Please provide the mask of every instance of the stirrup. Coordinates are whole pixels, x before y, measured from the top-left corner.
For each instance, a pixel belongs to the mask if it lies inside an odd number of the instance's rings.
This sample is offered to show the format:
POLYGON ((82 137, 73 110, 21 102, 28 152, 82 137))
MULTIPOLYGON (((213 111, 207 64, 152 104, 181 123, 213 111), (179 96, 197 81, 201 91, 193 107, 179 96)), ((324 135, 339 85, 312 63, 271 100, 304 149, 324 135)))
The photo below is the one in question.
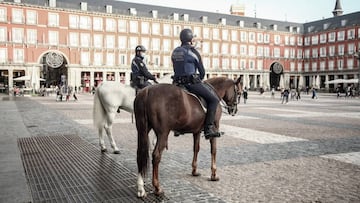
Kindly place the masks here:
POLYGON ((211 126, 207 127, 204 131, 205 140, 206 139, 214 138, 216 137, 220 137, 221 135, 221 133, 217 131, 213 130, 213 127, 209 127, 211 126))
POLYGON ((174 132, 174 136, 177 137, 178 137, 182 134, 181 133, 177 131, 172 131, 174 132))

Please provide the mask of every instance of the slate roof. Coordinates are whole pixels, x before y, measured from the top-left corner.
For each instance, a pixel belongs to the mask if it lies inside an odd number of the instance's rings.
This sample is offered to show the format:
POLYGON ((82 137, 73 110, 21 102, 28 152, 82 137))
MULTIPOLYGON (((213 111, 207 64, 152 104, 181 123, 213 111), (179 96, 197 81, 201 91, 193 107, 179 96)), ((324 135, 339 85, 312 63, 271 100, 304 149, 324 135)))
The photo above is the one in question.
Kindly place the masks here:
MULTIPOLYGON (((289 26, 293 27, 295 32, 297 27, 299 27, 301 33, 308 34, 308 33, 324 31, 324 24, 329 23, 328 29, 332 29, 341 27, 341 20, 347 20, 347 25, 360 25, 360 12, 353 13, 336 17, 310 22, 305 24, 301 23, 264 19, 226 14, 193 10, 150 5, 127 2, 123 1, 107 0, 56 0, 56 8, 72 9, 76 9, 80 10, 80 2, 87 2, 87 10, 95 12, 105 12, 105 5, 112 5, 113 14, 129 15, 129 8, 136 8, 137 16, 148 17, 152 17, 151 11, 155 9, 158 13, 158 18, 163 19, 170 19, 173 13, 179 13, 179 21, 184 13, 189 15, 189 21, 194 22, 202 22, 201 17, 203 16, 207 16, 209 24, 219 24, 221 18, 226 18, 226 25, 237 26, 239 21, 244 21, 244 27, 253 28, 255 23, 261 23, 261 29, 270 30, 273 24, 277 25, 277 31, 289 31, 289 26)), ((25 4, 32 4, 42 6, 48 6, 48 0, 20 0, 25 4)), ((6 2, 14 2, 14 0, 3 0, 6 2)))

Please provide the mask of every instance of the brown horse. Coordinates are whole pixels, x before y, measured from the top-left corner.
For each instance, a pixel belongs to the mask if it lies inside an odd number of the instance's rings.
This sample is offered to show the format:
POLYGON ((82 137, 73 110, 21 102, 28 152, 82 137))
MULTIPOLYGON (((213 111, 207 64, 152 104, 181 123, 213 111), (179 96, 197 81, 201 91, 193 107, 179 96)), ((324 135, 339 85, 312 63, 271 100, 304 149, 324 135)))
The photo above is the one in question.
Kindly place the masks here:
MULTIPOLYGON (((161 84, 148 87, 139 92, 134 102, 134 109, 136 121, 136 126, 138 134, 137 164, 138 166, 138 197, 143 197, 146 195, 143 178, 146 174, 149 163, 149 139, 148 132, 153 129, 157 138, 156 144, 152 154, 152 162, 153 166, 152 177, 152 183, 155 189, 155 194, 158 195, 162 194, 159 181, 159 175, 158 171, 162 153, 164 149, 168 147, 168 136, 171 130, 174 130, 183 133, 193 133, 193 139, 194 143, 193 148, 194 153, 192 163, 192 175, 195 176, 201 175, 197 172, 197 158, 200 147, 200 133, 204 127, 205 113, 197 98, 187 93, 182 89, 174 85, 166 84, 161 84)), ((224 77, 208 79, 206 82, 212 86, 217 95, 226 103, 229 112, 233 115, 237 112, 237 100, 241 89, 240 78, 235 81, 224 77)), ((211 148, 211 180, 216 181, 220 179, 216 176, 216 138, 210 138, 211 148)), ((215 125, 219 130, 219 121, 222 113, 220 104, 216 112, 215 125)))

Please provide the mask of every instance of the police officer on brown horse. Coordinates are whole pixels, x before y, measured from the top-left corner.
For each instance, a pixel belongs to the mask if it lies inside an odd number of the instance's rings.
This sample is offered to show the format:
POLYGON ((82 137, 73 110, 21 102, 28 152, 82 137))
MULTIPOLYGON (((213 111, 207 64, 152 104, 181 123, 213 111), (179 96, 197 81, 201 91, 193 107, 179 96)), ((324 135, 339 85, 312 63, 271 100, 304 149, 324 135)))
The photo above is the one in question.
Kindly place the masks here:
POLYGON ((147 80, 153 80, 157 84, 156 77, 151 74, 148 70, 145 63, 144 64, 144 60, 146 49, 143 45, 137 45, 135 49, 135 56, 132 61, 131 67, 132 71, 131 76, 131 86, 138 90, 150 85, 152 84, 147 80))
POLYGON ((215 115, 219 102, 219 98, 213 90, 206 84, 202 82, 205 75, 205 71, 200 54, 195 48, 192 41, 194 37, 192 31, 189 29, 183 29, 180 34, 181 46, 176 48, 175 49, 172 54, 172 59, 174 71, 174 75, 173 79, 175 84, 183 86, 187 89, 192 93, 201 97, 204 98, 207 104, 207 110, 206 114, 204 130, 205 138, 208 139, 214 137, 219 137, 220 135, 215 126, 215 115))

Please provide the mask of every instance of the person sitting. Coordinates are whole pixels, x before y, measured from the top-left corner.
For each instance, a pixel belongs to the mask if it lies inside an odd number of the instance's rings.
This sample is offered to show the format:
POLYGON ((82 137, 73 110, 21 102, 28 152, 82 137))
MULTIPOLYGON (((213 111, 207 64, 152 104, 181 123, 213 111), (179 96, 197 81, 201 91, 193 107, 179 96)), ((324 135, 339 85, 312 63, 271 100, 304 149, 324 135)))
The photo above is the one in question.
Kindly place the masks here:
MULTIPOLYGON (((207 109, 204 128, 205 139, 216 137, 220 137, 220 134, 216 128, 214 123, 216 111, 220 100, 216 93, 211 90, 212 89, 201 81, 204 79, 205 74, 205 70, 203 66, 202 60, 200 55, 193 45, 193 38, 194 38, 192 30, 188 29, 183 29, 180 33, 181 46, 175 48, 173 52, 171 57, 173 64, 174 74, 173 79, 173 83, 177 85, 183 86, 192 93, 205 99, 207 105, 207 109), (198 76, 197 71, 199 74, 198 76)), ((175 136, 179 133, 175 132, 175 136)))

